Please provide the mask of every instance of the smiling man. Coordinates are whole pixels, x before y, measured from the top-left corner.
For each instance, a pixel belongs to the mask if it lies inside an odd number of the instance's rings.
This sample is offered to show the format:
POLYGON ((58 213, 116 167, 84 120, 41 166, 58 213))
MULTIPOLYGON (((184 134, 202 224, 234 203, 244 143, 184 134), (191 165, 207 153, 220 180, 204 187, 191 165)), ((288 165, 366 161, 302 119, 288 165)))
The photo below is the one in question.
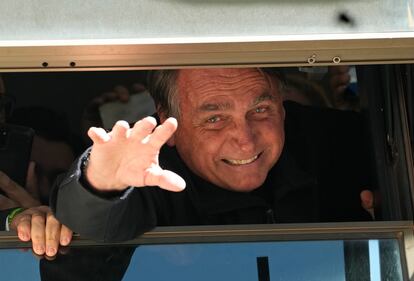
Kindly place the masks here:
POLYGON ((281 95, 278 90, 279 82, 270 78, 260 71, 249 69, 220 69, 216 70, 183 70, 178 77, 177 84, 180 90, 180 104, 179 128, 168 142, 171 146, 175 145, 179 154, 184 162, 195 174, 216 185, 229 190, 246 192, 254 190, 264 182, 270 169, 274 166, 282 151, 284 140, 284 131, 283 127, 284 115, 281 95))
MULTIPOLYGON (((60 221, 83 236, 98 240, 113 241, 130 239, 156 226, 176 225, 243 224, 286 222, 309 222, 320 221, 320 203, 317 196, 320 191, 317 180, 298 166, 285 146, 285 112, 282 101, 283 85, 276 75, 257 68, 238 69, 192 69, 155 71, 150 74, 150 91, 157 107, 157 112, 161 125, 157 125, 155 118, 147 117, 137 122, 131 129, 125 121, 118 121, 110 133, 100 128, 91 128, 88 133, 94 144, 79 160, 68 174, 57 186, 52 197, 52 207, 60 221)), ((359 193, 355 194, 350 205, 359 205, 359 193)))

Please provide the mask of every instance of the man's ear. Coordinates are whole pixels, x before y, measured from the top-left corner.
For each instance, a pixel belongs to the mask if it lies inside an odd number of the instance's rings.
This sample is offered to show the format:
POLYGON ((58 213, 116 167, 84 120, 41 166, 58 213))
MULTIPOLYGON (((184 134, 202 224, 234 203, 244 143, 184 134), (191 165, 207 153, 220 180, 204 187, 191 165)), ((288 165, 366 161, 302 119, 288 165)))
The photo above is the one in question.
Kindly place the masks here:
MULTIPOLYGON (((161 125, 162 124, 163 124, 167 118, 167 117, 165 113, 160 111, 161 110, 157 110, 161 125)), ((175 133, 167 140, 166 144, 171 147, 175 146, 175 133)))

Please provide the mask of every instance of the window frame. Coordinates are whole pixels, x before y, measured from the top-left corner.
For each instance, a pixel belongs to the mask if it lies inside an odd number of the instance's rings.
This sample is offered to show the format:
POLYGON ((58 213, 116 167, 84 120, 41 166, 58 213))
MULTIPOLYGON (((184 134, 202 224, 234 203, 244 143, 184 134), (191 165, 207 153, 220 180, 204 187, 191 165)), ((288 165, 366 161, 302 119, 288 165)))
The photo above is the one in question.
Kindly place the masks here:
MULTIPOLYGON (((414 63, 414 32, 397 33, 348 34, 227 38, 228 39, 212 38, 197 39, 192 38, 160 40, 110 40, 36 41, 0 41, 0 72, 23 72, 133 70, 169 68, 251 66, 259 67, 270 66, 312 66, 414 63)), ((174 227, 157 228, 133 240, 120 244, 144 244, 167 243, 261 241, 272 239, 272 241, 377 238, 396 238, 399 242, 404 276, 405 280, 414 280, 414 244, 413 221, 387 221, 378 222, 274 225, 174 227)), ((0 248, 26 248, 31 244, 19 241, 14 232, 0 232, 0 248)), ((102 244, 75 236, 72 246, 93 246, 102 244)), ((408 145, 406 136, 403 142, 408 145)), ((409 167, 413 166, 410 159, 409 167)))
POLYGON ((128 70, 193 67, 264 66, 320 66, 348 64, 352 65, 369 64, 414 63, 414 32, 397 32, 393 33, 327 34, 305 35, 266 36, 210 38, 135 39, 65 40, 38 40, 0 41, 0 72, 45 71, 81 71, 104 70, 128 70))
MULTIPOLYGON (((414 272, 414 233, 411 221, 389 221, 385 222, 368 222, 334 223, 292 224, 257 225, 238 225, 204 226, 158 227, 132 240, 123 242, 111 243, 99 242, 82 238, 79 235, 75 234, 70 247, 103 246, 125 246, 193 243, 252 242, 309 241, 340 240, 373 239, 397 239, 399 246, 400 261, 402 268, 403 280, 413 280, 414 272)), ((30 242, 23 242, 19 240, 15 232, 0 232, 0 249, 8 249, 31 248, 30 242)))

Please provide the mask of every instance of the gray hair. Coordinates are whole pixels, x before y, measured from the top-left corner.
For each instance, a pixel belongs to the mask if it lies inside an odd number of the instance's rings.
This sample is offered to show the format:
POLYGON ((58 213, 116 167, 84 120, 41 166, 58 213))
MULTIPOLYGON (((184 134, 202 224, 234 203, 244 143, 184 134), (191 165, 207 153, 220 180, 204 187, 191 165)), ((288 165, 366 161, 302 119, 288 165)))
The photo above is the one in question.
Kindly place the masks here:
MULTIPOLYGON (((167 117, 174 117, 179 119, 180 115, 179 101, 178 96, 178 89, 177 82, 179 70, 153 70, 148 72, 148 83, 147 83, 149 92, 153 99, 158 113, 163 113, 167 117)), ((285 89, 285 84, 284 79, 282 75, 279 71, 274 68, 257 68, 262 74, 277 78, 279 82, 278 89, 279 93, 282 95, 285 89)))
POLYGON ((180 112, 179 108, 178 91, 177 83, 178 74, 179 70, 154 70, 148 72, 148 89, 150 94, 153 99, 158 113, 162 112, 167 117, 171 116, 179 119, 180 112))

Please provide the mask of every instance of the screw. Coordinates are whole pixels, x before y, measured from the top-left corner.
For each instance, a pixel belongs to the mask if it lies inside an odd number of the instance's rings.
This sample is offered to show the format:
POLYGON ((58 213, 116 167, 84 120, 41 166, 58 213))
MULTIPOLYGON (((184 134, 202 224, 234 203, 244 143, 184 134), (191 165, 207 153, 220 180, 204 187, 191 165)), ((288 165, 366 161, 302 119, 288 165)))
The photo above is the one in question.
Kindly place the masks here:
POLYGON ((337 64, 341 62, 341 58, 337 56, 333 58, 333 63, 337 64))
POLYGON ((307 60, 309 64, 312 64, 316 62, 316 56, 314 53, 312 56, 307 59, 309 60, 307 60))

